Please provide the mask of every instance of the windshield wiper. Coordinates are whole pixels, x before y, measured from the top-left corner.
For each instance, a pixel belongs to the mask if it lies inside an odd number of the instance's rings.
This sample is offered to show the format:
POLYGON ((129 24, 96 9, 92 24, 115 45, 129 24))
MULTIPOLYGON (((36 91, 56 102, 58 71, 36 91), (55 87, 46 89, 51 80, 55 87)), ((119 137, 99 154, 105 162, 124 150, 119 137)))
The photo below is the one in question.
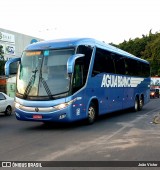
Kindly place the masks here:
POLYGON ((31 90, 32 87, 35 81, 37 71, 39 70, 37 69, 36 69, 32 71, 33 75, 32 75, 26 88, 24 93, 23 98, 25 98, 26 99, 31 90))
POLYGON ((41 75, 40 79, 45 89, 45 90, 47 93, 50 99, 53 99, 52 94, 48 86, 48 85, 42 76, 41 75))
POLYGON ((40 69, 40 82, 41 80, 43 87, 44 85, 44 88, 48 95, 50 99, 53 99, 52 93, 51 92, 46 81, 45 80, 42 76, 42 69, 40 69))

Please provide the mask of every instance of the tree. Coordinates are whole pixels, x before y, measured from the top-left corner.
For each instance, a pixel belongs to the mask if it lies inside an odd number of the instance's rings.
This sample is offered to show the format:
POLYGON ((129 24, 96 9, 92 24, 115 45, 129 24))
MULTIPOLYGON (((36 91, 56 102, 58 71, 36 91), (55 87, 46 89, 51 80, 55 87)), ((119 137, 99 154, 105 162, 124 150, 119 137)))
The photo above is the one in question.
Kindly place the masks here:
POLYGON ((4 56, 3 47, 4 46, 0 45, 0 60, 4 60, 4 56))
POLYGON ((151 65, 151 75, 159 75, 160 77, 160 34, 156 34, 158 35, 151 41, 147 44, 143 53, 143 58, 149 61, 151 65))
POLYGON ((4 56, 3 47, 4 46, 0 45, 0 75, 4 75, 4 67, 5 63, 4 56))
POLYGON ((148 34, 149 35, 142 35, 142 38, 129 39, 129 41, 125 41, 117 45, 111 44, 138 57, 149 61, 151 65, 151 76, 159 75, 160 77, 160 33, 156 32, 154 35, 152 32, 152 30, 150 30, 148 34))

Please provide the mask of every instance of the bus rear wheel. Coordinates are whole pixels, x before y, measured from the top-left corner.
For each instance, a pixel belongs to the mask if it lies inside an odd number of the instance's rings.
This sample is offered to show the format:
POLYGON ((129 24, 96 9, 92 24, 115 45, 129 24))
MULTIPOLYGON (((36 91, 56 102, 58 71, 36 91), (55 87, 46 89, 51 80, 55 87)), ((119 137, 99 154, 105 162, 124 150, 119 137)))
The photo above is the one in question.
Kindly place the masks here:
POLYGON ((137 96, 135 99, 133 110, 135 112, 137 112, 139 109, 139 101, 137 96))
POLYGON ((95 122, 96 116, 96 108, 94 104, 92 103, 90 103, 88 110, 87 124, 93 124, 95 122))
POLYGON ((144 102, 142 96, 141 96, 139 100, 138 110, 140 110, 138 111, 142 110, 144 102))

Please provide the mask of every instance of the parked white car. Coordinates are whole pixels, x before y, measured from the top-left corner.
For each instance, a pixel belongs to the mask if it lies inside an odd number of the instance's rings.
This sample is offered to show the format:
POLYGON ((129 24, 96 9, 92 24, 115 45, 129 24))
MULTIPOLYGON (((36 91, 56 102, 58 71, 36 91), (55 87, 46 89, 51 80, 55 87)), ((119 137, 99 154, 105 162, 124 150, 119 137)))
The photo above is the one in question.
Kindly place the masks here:
POLYGON ((0 113, 5 113, 6 117, 7 116, 11 115, 14 105, 14 99, 5 94, 6 93, 0 92, 0 113))

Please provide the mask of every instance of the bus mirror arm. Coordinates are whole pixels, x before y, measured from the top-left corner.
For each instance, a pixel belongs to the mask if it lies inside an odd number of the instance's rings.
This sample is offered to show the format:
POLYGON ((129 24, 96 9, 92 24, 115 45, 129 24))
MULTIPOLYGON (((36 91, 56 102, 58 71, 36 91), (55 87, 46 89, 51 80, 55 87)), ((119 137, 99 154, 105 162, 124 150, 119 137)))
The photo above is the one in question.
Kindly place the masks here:
POLYGON ((5 64, 5 76, 7 77, 11 76, 9 75, 13 73, 11 73, 10 64, 20 61, 21 61, 21 58, 11 58, 13 59, 9 59, 5 64))
POLYGON ((67 72, 69 75, 73 73, 74 71, 75 62, 77 59, 85 56, 84 54, 76 54, 71 56, 70 56, 67 62, 67 72))

